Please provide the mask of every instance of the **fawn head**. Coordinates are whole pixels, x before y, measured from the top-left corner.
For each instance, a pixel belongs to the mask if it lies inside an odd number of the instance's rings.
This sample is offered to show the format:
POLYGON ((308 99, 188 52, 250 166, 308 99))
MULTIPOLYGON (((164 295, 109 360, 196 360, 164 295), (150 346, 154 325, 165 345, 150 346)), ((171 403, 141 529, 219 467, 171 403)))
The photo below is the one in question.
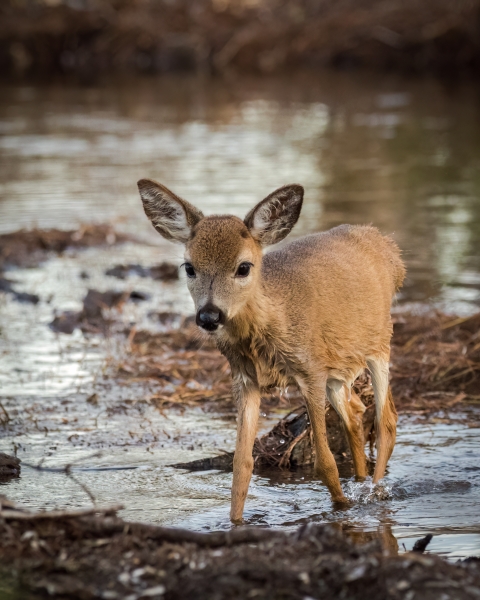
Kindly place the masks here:
POLYGON ((165 238, 185 245, 185 269, 188 287, 195 304, 197 325, 211 334, 221 328, 237 315, 256 291, 261 276, 262 248, 280 241, 286 237, 297 221, 300 214, 303 198, 303 187, 295 184, 282 187, 273 192, 253 208, 243 221, 237 217, 229 215, 204 216, 200 211, 162 185, 151 180, 141 179, 138 185, 145 212, 156 230, 165 238))

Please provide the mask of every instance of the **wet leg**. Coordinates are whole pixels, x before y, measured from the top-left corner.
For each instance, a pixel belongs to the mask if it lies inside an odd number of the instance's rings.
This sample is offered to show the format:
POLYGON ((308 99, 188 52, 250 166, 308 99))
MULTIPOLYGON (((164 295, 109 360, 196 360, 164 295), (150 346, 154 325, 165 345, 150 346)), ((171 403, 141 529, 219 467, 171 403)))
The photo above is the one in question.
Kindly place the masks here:
POLYGON ((376 414, 376 438, 377 454, 376 463, 373 480, 375 484, 384 476, 387 463, 393 451, 396 438, 396 431, 397 415, 393 401, 389 385, 389 366, 388 359, 384 358, 373 358, 366 361, 371 374, 374 391, 376 414))
POLYGON ((326 405, 326 378, 322 378, 301 387, 306 401, 313 432, 316 454, 314 470, 317 477, 326 485, 334 502, 347 502, 341 487, 337 466, 328 444, 326 429, 325 413, 326 405))
POLYGON ((362 417, 365 411, 365 407, 353 390, 349 390, 346 384, 338 380, 328 380, 327 385, 327 398, 330 403, 342 420, 350 448, 354 465, 355 474, 358 479, 364 479, 367 475, 367 464, 365 452, 365 443, 362 417))
POLYGON ((259 389, 254 386, 242 386, 234 391, 238 404, 237 437, 233 465, 233 476, 230 519, 234 522, 240 522, 243 515, 244 506, 253 470, 254 461, 252 455, 259 417, 260 395, 259 389))

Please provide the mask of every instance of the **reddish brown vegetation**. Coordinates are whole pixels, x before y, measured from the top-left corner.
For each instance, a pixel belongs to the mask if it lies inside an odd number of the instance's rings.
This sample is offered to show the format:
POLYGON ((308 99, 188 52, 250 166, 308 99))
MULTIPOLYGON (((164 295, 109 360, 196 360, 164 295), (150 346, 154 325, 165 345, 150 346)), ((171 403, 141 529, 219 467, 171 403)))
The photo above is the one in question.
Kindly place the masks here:
POLYGON ((397 318, 395 324, 392 351, 392 388, 396 404, 403 411, 417 411, 447 409, 460 406, 464 402, 477 402, 480 398, 480 313, 464 318, 457 318, 437 313, 426 315, 407 315, 397 318))

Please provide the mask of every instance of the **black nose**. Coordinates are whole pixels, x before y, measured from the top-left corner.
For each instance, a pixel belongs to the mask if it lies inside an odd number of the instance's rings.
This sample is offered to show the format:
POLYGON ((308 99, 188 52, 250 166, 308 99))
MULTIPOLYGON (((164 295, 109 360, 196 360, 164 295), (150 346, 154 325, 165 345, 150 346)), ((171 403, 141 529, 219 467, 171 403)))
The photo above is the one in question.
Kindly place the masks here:
POLYGON ((207 304, 197 312, 196 319, 196 324, 204 329, 208 331, 215 331, 219 325, 224 323, 224 316, 221 310, 217 307, 211 304, 207 304))

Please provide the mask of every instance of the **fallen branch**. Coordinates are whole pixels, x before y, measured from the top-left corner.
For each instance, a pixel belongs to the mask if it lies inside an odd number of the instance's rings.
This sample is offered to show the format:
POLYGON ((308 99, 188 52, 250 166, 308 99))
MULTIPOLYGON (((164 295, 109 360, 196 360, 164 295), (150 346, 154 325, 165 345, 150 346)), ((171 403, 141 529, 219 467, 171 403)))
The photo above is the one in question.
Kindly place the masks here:
POLYGON ((0 510, 0 519, 11 520, 34 520, 72 518, 76 518, 99 514, 107 515, 115 513, 124 508, 122 505, 115 505, 103 508, 97 507, 89 509, 82 509, 74 511, 61 511, 29 512, 21 510, 16 507, 12 509, 0 510))
POLYGON ((120 533, 128 533, 160 542, 179 543, 190 543, 205 547, 216 547, 265 542, 286 536, 285 532, 276 530, 253 527, 238 528, 227 531, 220 531, 209 533, 196 532, 184 529, 163 527, 136 522, 126 522, 122 520, 108 521, 102 521, 98 519, 82 520, 82 525, 88 527, 91 533, 102 536, 120 533))
POLYGON ((62 511, 34 512, 24 511, 5 498, 0 498, 0 518, 9 521, 27 521, 73 519, 81 519, 82 529, 98 536, 110 536, 116 534, 130 534, 157 541, 173 543, 190 543, 205 547, 214 547, 263 542, 286 535, 285 532, 269 529, 248 527, 210 533, 202 533, 184 529, 163 527, 137 522, 126 522, 119 518, 107 519, 98 517, 102 515, 111 515, 122 509, 123 505, 118 505, 102 508, 83 509, 74 511, 62 511))

